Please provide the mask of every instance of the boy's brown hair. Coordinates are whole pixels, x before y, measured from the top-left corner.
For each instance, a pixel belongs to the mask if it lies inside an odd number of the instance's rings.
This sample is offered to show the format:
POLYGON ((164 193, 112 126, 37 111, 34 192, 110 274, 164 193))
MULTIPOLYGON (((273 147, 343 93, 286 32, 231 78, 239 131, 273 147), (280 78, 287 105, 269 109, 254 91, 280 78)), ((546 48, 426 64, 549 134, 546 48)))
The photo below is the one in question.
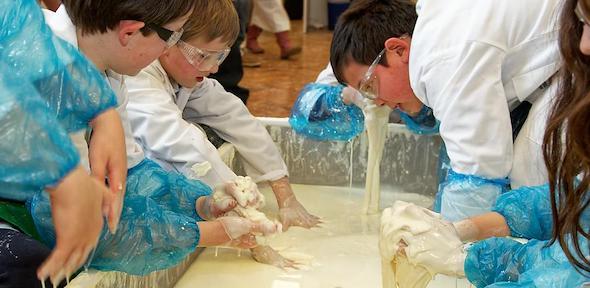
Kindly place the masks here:
MULTIPOLYGON (((195 0, 168 0, 164 1, 160 0, 61 0, 66 9, 74 25, 84 34, 105 33, 109 30, 113 29, 123 20, 132 20, 141 21, 147 24, 162 26, 179 18, 185 15, 191 11, 195 5, 195 0)), ((146 35, 151 32, 149 28, 145 27, 140 31, 146 35)))
POLYGON ((180 40, 186 41, 202 37, 206 42, 210 42, 218 38, 227 43, 231 46, 237 39, 239 32, 239 20, 237 12, 231 0, 196 0, 193 13, 184 26, 184 32, 180 40))

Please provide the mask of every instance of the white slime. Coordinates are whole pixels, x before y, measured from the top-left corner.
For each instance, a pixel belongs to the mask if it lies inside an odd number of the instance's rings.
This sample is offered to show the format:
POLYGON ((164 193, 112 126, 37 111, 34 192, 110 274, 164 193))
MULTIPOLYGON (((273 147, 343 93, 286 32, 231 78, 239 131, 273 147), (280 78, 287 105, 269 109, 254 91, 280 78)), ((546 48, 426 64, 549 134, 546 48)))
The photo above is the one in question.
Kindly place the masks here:
MULTIPOLYGON (((379 215, 366 215, 361 212, 364 190, 359 188, 302 185, 294 184, 293 188, 299 201, 312 213, 321 217, 324 222, 322 228, 309 230, 292 226, 288 231, 267 239, 267 244, 275 248, 284 256, 304 264, 302 269, 285 271, 272 266, 258 263, 251 258, 248 251, 244 250, 240 257, 234 250, 221 248, 216 258, 214 248, 206 248, 178 282, 175 288, 196 287, 236 288, 323 288, 327 287, 354 288, 362 287, 373 288, 381 287, 381 259, 378 248, 379 215)), ((385 187, 381 201, 389 207, 396 199, 417 203, 424 206, 430 206, 433 200, 418 194, 405 193, 393 187, 385 187)), ((455 278, 431 282, 429 288, 455 288, 455 278)), ((277 209, 276 201, 269 201, 263 210, 271 219, 276 218, 277 209)), ((274 197, 269 187, 261 187, 261 192, 267 197, 274 197)))
POLYGON ((363 207, 364 214, 374 214, 379 212, 380 192, 381 192, 380 183, 380 165, 387 133, 387 126, 390 114, 392 110, 387 105, 377 106, 372 103, 367 103, 363 109, 365 116, 365 125, 368 136, 369 146, 365 190, 365 195, 363 207))

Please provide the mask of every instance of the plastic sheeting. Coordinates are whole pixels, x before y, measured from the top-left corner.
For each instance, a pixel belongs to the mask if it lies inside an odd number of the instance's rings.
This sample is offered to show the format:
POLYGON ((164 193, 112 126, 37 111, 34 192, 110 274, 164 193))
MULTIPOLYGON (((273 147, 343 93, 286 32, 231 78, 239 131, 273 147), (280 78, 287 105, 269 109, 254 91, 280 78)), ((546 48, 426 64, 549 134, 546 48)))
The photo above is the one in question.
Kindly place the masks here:
MULTIPOLYGON (((466 276, 478 287, 578 287, 585 282, 590 282, 590 275, 580 274, 567 259, 559 242, 549 243, 553 228, 549 185, 529 187, 521 187, 502 194, 498 199, 493 210, 503 216, 511 231, 511 236, 532 239, 523 244, 510 239, 502 238, 493 238, 475 243, 469 250, 465 265, 466 276)), ((587 253, 589 245, 588 240, 581 235, 578 240, 580 248, 587 253)), ((582 214, 581 224, 588 223, 589 215, 587 210, 582 214)), ((567 239, 568 246, 573 247, 571 239, 567 239)))
MULTIPOLYGON (((506 238, 492 238, 476 243, 469 248, 464 267, 466 275, 470 282, 477 287, 493 288, 498 287, 534 287, 541 288, 545 287, 560 288, 581 287, 583 283, 590 281, 589 277, 581 274, 571 265, 557 242, 547 247, 548 241, 531 240, 525 244, 506 238)), ((580 240, 580 247, 588 247, 589 242, 585 238, 580 240)))
POLYGON ((437 134, 439 131, 440 122, 434 117, 432 109, 424 105, 416 116, 411 116, 404 112, 400 110, 400 117, 408 129, 412 132, 416 134, 422 135, 426 135, 437 134))
MULTIPOLYGON (((416 116, 411 116, 398 109, 401 120, 406 124, 406 128, 415 134, 422 135, 434 135, 439 133, 440 122, 434 117, 432 109, 424 104, 419 112, 416 116)), ((450 169, 450 160, 447 154, 445 145, 441 142, 441 147, 439 153, 439 159, 437 171, 439 183, 445 182, 450 169)), ((442 193, 437 193, 435 199, 433 210, 438 213, 441 213, 442 193)))
POLYGON ((311 139, 318 140, 325 140, 348 141, 361 133, 364 129, 364 117, 361 109, 353 105, 346 105, 341 98, 341 92, 344 87, 340 85, 329 85, 317 83, 312 83, 306 85, 302 90, 291 111, 289 122, 294 131, 311 139))
MULTIPOLYGON (((269 134, 278 147, 290 173, 290 179, 291 183, 320 185, 365 187, 368 156, 368 138, 365 132, 348 142, 336 141, 316 141, 294 132, 290 127, 285 127, 278 124, 269 127, 269 134)), ((438 186, 438 177, 436 172, 441 139, 437 136, 421 136, 410 133, 403 124, 388 124, 388 130, 380 168, 381 172, 381 186, 385 189, 391 189, 421 194, 430 197, 434 196, 438 186)), ((239 175, 242 170, 237 160, 236 171, 239 175)))
MULTIPOLYGON (((79 161, 79 157, 66 132, 62 129, 52 113, 47 108, 45 102, 31 84, 26 81, 20 81, 3 73, 0 77, 0 184, 1 189, 0 194, 1 198, 23 202, 35 192, 57 182, 76 166, 79 161)), ((7 71, 7 66, 0 62, 0 69, 7 71)))
POLYGON ((497 201, 493 210, 504 216, 511 232, 511 236, 529 239, 548 240, 552 237, 553 223, 550 199, 549 185, 533 186, 524 186, 510 191, 500 196, 497 201))
POLYGON ((78 164, 80 158, 66 133, 87 127, 89 121, 104 110, 116 106, 116 98, 97 70, 77 50, 55 37, 43 22, 43 15, 36 2, 31 0, 16 1, 0 0, 0 86, 0 185, 2 189, 0 197, 17 201, 24 201, 36 191, 55 184, 78 164))
MULTIPOLYGON (((441 143, 438 156, 439 155, 437 171, 438 179, 439 183, 444 183, 446 180, 448 175, 451 170, 450 159, 447 153, 445 144, 441 140, 441 143)), ((440 213, 441 209, 442 201, 442 194, 439 190, 435 196, 435 200, 433 208, 433 211, 440 213)))
POLYGON ((446 181, 440 184, 441 202, 441 213, 446 220, 455 221, 467 218, 476 215, 491 211, 498 197, 507 190, 509 182, 508 179, 488 179, 474 175, 469 175, 457 173, 452 170, 450 170, 447 176, 446 181))
POLYGON ((43 15, 36 2, 31 0, 21 1, 0 0, 0 9, 2 17, 0 21, 1 30, 0 35, 0 59, 10 67, 8 71, 20 79, 29 79, 47 102, 48 107, 54 111, 66 131, 70 132, 86 128, 89 121, 105 109, 116 106, 116 97, 100 72, 83 56, 72 46, 52 34, 49 27, 42 21, 43 15))
MULTIPOLYGON (((196 201, 199 197, 211 195, 211 188, 197 180, 191 180, 177 173, 165 171, 157 164, 150 160, 145 160, 128 171, 127 189, 124 201, 124 206, 116 235, 110 234, 106 228, 103 231, 90 267, 100 270, 114 270, 136 275, 145 275, 149 273, 176 265, 196 249, 199 239, 197 221, 203 221, 196 212, 195 207, 196 201)), ((42 236, 45 243, 51 247, 55 246, 55 233, 52 222, 49 201, 46 193, 40 192, 28 203, 37 228, 42 236)))

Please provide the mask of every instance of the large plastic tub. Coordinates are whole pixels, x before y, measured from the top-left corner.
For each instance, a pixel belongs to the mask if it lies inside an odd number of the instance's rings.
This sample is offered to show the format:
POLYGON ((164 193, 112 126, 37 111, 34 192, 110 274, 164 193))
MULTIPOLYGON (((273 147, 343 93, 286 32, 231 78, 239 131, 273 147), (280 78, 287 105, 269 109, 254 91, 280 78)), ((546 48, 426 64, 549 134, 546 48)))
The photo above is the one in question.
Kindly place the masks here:
MULTIPOLYGON (((350 199, 362 199, 362 190, 364 186, 367 157, 368 141, 365 133, 349 142, 319 142, 307 139, 295 133, 289 128, 287 118, 259 118, 267 127, 270 134, 280 150, 290 171, 290 181, 294 184, 295 193, 301 187, 312 185, 324 187, 313 193, 337 193, 339 186, 343 192, 340 201, 350 204, 350 199)), ((381 165, 382 208, 391 205, 392 201, 406 195, 414 195, 423 200, 419 204, 425 206, 431 205, 438 183, 437 171, 438 153, 441 141, 438 136, 418 136, 410 133, 403 125, 390 124, 381 165)), ((68 287, 173 287, 196 258, 194 265, 210 265, 205 258, 210 257, 213 247, 197 252, 174 268, 153 273, 146 277, 136 277, 114 272, 83 273, 68 287)), ((375 239, 374 235, 369 235, 378 229, 378 219, 375 223, 375 215, 367 217, 353 214, 359 211, 349 211, 352 216, 348 220, 368 235, 368 239, 375 239)), ((318 241, 325 241, 320 238, 331 234, 339 229, 325 224, 326 228, 309 231, 297 228, 292 229, 272 241, 282 242, 281 237, 300 237, 301 233, 308 233, 305 237, 316 237, 318 241)), ((231 146, 222 147, 223 158, 240 174, 241 168, 241 159, 231 146)), ((218 280, 231 278, 231 271, 219 271, 218 275, 214 273, 210 276, 218 281, 211 284, 218 288, 233 287, 224 285, 218 280)), ((280 270, 264 265, 253 268, 261 273, 278 273, 284 276, 280 270)), ((247 257, 249 252, 244 252, 238 262, 250 265, 254 261, 247 257)), ((243 287, 317 287, 312 285, 288 286, 265 286, 260 281, 259 285, 243 287)), ((328 213, 329 207, 321 208, 314 207, 313 211, 319 214, 328 213)), ((273 197, 268 196, 269 210, 277 209, 273 197)), ((364 267, 368 269, 381 269, 379 261, 364 267)), ((361 236, 345 239, 351 243, 359 243, 361 236)), ((372 252, 376 254, 376 243, 366 243, 372 252)), ((316 261, 331 263, 332 259, 324 259, 318 256, 316 261)), ((284 284, 284 280, 278 279, 273 283, 284 284)), ((381 279, 374 279, 375 283, 380 287, 381 279)), ((301 195, 302 200, 309 201, 307 195, 301 195)), ((232 257, 237 253, 224 251, 232 257)), ((296 274, 306 278, 308 274, 296 274)), ((313 264, 307 271, 313 271, 313 264)), ((199 268, 205 275, 205 268, 199 268)), ((195 282, 194 288, 200 284, 195 282)), ((262 188, 268 194, 268 189, 262 188)), ((439 287, 452 287, 447 285, 439 287)), ((176 287, 187 287, 180 285, 176 287)))

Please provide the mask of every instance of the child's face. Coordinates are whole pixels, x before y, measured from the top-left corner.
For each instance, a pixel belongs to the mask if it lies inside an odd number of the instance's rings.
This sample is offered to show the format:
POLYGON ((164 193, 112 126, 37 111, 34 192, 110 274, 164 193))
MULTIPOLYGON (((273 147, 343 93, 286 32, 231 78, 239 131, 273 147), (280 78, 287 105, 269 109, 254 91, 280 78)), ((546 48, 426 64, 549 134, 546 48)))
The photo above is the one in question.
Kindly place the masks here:
MULTIPOLYGON (((135 75, 144 68, 154 61, 168 49, 167 44, 155 31, 146 36, 141 33, 141 31, 137 30, 124 41, 121 38, 126 36, 121 36, 121 31, 119 34, 121 43, 124 43, 112 62, 109 66, 116 72, 125 75, 135 75)), ((182 27, 190 15, 190 13, 174 21, 161 26, 161 27, 171 31, 180 31, 182 27)))
POLYGON ((371 76, 366 75, 369 69, 369 65, 360 64, 352 60, 349 63, 344 69, 343 73, 344 79, 350 86, 362 92, 370 90, 372 94, 377 105, 386 105, 392 108, 399 108, 403 111, 410 113, 414 113, 419 111, 423 105, 417 98, 410 87, 408 64, 409 49, 403 50, 386 49, 383 56, 383 61, 387 61, 388 67, 380 64, 376 65, 371 76), (363 89, 359 89, 363 81, 363 89), (368 82, 363 79, 370 79, 368 82))
POLYGON ((216 63, 199 63, 193 59, 191 60, 180 49, 191 49, 191 46, 207 53, 215 53, 223 58, 224 52, 229 52, 228 43, 224 42, 219 38, 209 42, 207 42, 201 37, 200 37, 176 45, 164 53, 159 59, 163 67, 171 78, 181 86, 189 88, 193 87, 203 80, 203 78, 208 76, 217 72, 219 67, 216 63), (190 60, 193 64, 189 63, 190 60))

